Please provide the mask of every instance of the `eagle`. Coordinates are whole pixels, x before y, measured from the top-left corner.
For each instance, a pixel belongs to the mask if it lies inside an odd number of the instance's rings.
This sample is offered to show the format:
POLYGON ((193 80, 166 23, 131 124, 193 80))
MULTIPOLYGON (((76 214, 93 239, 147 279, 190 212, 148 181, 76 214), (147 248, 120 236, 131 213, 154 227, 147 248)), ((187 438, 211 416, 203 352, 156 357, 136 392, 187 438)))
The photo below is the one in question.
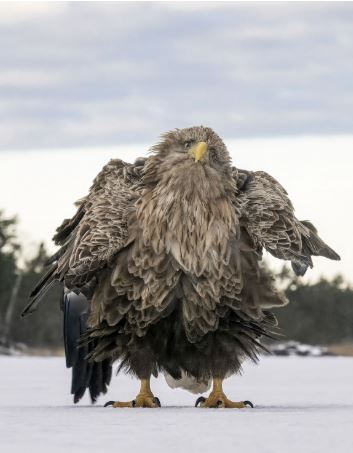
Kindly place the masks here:
POLYGON ((233 167, 228 150, 221 138, 210 127, 199 126, 169 131, 152 147, 148 156, 129 163, 116 159, 111 160, 96 177, 87 195, 76 203, 77 211, 72 218, 64 220, 53 239, 60 248, 50 260, 46 271, 31 294, 29 302, 22 314, 27 315, 35 310, 46 291, 58 280, 64 288, 67 305, 75 306, 75 297, 86 300, 88 309, 77 316, 67 308, 69 330, 65 334, 77 352, 69 365, 73 367, 72 392, 76 403, 89 390, 93 403, 100 393, 106 392, 111 379, 113 362, 119 361, 119 369, 129 373, 140 380, 140 391, 132 401, 109 401, 105 406, 122 407, 160 407, 160 400, 151 392, 150 377, 162 372, 171 388, 181 387, 200 395, 211 388, 208 398, 198 397, 196 406, 211 408, 242 408, 254 405, 249 401, 232 401, 225 395, 222 385, 224 379, 241 371, 242 363, 248 359, 256 361, 263 347, 260 338, 273 336, 277 323, 271 308, 286 305, 287 298, 276 286, 274 277, 261 261, 264 249, 278 259, 290 261, 295 274, 302 277, 313 265, 312 256, 321 256, 334 260, 341 259, 319 236, 315 227, 308 221, 299 221, 286 191, 273 177, 262 171, 247 171, 233 167))

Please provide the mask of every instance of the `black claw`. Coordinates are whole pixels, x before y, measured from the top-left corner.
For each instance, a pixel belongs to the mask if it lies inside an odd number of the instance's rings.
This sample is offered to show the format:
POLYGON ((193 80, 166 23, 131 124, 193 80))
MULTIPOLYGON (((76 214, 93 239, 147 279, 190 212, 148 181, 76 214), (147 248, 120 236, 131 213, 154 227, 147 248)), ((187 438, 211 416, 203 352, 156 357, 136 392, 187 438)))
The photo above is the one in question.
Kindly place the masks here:
POLYGON ((223 402, 222 400, 218 400, 216 404, 217 409, 218 408, 222 407, 224 403, 223 402))
POLYGON ((136 401, 134 400, 133 400, 131 402, 133 409, 136 405, 136 401))
POLYGON ((154 397, 153 402, 154 400, 155 405, 156 403, 158 407, 161 407, 161 405, 160 401, 158 397, 154 397))
POLYGON ((103 407, 113 406, 115 402, 116 401, 109 401, 103 405, 105 406, 103 407))
POLYGON ((206 400, 204 397, 200 396, 196 401, 195 403, 195 407, 199 407, 197 406, 201 403, 204 403, 206 400))
POLYGON ((254 406, 252 402, 247 400, 243 402, 245 406, 250 406, 248 407, 254 408, 254 406))

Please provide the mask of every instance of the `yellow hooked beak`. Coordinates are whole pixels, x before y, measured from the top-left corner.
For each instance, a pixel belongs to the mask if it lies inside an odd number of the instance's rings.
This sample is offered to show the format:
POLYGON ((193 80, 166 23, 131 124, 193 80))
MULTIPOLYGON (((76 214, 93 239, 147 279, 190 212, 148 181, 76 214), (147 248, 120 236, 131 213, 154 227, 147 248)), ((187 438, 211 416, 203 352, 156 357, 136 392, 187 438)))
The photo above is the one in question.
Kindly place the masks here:
POLYGON ((195 162, 201 161, 203 157, 207 152, 208 146, 206 142, 198 142, 198 143, 194 145, 190 151, 190 153, 191 157, 195 159, 195 162))

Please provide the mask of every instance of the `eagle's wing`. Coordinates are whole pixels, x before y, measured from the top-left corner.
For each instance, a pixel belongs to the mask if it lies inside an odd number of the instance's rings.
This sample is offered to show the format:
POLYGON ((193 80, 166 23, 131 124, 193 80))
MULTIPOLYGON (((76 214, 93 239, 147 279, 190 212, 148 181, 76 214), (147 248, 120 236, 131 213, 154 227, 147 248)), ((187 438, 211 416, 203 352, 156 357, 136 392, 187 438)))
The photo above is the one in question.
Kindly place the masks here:
POLYGON ((22 316, 31 313, 36 309, 41 298, 55 280, 62 281, 66 287, 72 290, 87 293, 95 283, 95 274, 101 269, 108 265, 111 258, 124 246, 128 233, 127 219, 131 208, 138 196, 140 179, 145 159, 139 159, 133 164, 129 164, 118 159, 110 161, 102 170, 95 179, 88 195, 77 202, 78 209, 75 215, 70 219, 66 219, 58 229, 53 239, 62 248, 50 259, 50 267, 31 294, 29 303, 23 311, 22 316))
POLYGON ((238 192, 238 198, 241 204, 241 223, 247 231, 256 246, 260 250, 264 248, 277 258, 291 261, 293 269, 297 275, 304 275, 308 267, 313 267, 312 256, 322 256, 334 260, 340 260, 339 255, 330 248, 318 235, 316 228, 309 221, 299 221, 294 214, 294 209, 286 191, 273 177, 263 171, 250 172, 233 168, 233 176, 236 181, 238 192))

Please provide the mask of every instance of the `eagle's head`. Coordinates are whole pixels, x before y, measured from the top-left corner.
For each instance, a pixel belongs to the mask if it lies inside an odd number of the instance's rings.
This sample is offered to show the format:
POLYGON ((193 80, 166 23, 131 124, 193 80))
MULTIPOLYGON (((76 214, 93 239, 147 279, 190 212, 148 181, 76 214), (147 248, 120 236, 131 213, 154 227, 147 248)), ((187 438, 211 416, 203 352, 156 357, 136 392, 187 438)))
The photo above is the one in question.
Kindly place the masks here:
POLYGON ((152 148, 152 152, 162 160, 171 165, 182 165, 194 169, 196 163, 196 168, 204 167, 218 171, 230 170, 230 157, 227 149, 221 138, 209 127, 197 126, 188 128, 172 130, 162 135, 159 143, 152 148))
POLYGON ((203 197, 212 196, 218 197, 220 192, 229 191, 234 193, 234 187, 232 179, 231 160, 227 149, 223 141, 211 128, 202 126, 189 127, 191 128, 176 129, 163 134, 159 143, 151 148, 152 156, 147 160, 144 172, 145 176, 144 181, 147 186, 169 181, 174 189, 193 191, 194 195, 203 191, 203 197))

